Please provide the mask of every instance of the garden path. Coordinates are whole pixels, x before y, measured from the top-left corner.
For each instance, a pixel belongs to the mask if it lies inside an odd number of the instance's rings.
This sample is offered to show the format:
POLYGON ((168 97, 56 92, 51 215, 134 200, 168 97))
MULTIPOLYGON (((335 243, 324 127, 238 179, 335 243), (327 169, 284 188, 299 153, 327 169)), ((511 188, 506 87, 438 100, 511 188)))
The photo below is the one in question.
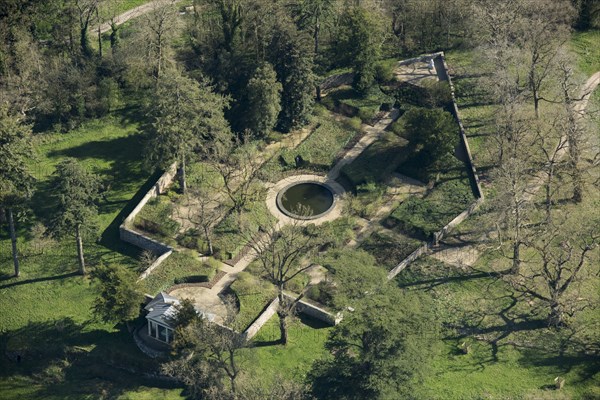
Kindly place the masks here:
POLYGON ((398 117, 400 111, 396 108, 394 108, 388 112, 373 126, 367 126, 364 128, 366 132, 365 134, 355 146, 348 150, 342 159, 331 169, 327 175, 328 180, 333 180, 338 177, 342 168, 352 162, 371 144, 380 137, 380 136, 393 121, 398 117))
POLYGON ((356 239, 351 241, 348 245, 350 247, 356 247, 362 241, 370 236, 375 232, 383 230, 393 237, 397 235, 396 233, 383 227, 380 222, 388 217, 395 208, 410 196, 417 195, 423 195, 426 191, 426 185, 418 180, 396 173, 394 173, 388 183, 388 189, 387 194, 389 197, 383 206, 379 208, 373 217, 365 221, 362 227, 356 234, 356 239))
MULTIPOLYGON (((115 22, 117 26, 123 24, 131 19, 138 17, 149 12, 153 9, 158 5, 162 3, 166 3, 170 0, 156 0, 141 5, 125 12, 115 17, 115 22)), ((101 34, 107 32, 111 29, 111 24, 110 21, 101 24, 99 28, 101 34)), ((92 31, 97 32, 98 28, 99 27, 95 27, 92 31)))

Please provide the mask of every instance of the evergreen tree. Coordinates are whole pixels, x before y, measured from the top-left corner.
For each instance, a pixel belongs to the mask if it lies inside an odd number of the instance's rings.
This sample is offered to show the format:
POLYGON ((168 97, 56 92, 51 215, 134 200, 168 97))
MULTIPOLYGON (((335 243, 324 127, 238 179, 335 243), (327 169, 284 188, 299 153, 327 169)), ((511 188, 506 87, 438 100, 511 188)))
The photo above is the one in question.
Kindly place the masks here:
POLYGON ((93 232, 95 228, 95 220, 97 216, 97 207, 95 203, 99 196, 100 184, 98 176, 89 172, 80 164, 75 159, 67 158, 56 166, 53 190, 58 201, 57 213, 52 228, 55 235, 60 236, 71 235, 75 237, 80 273, 86 275, 83 247, 83 240, 84 234, 93 232))
POLYGON ((98 279, 99 294, 94 303, 93 308, 94 313, 104 321, 118 323, 135 319, 139 314, 141 305, 143 298, 142 294, 136 290, 135 283, 135 276, 131 271, 120 265, 110 265, 104 266, 102 265, 95 269, 92 275, 94 279, 98 279))
POLYGON ((280 24, 276 29, 271 46, 271 60, 277 74, 278 79, 282 84, 282 98, 281 105, 282 109, 279 115, 278 126, 283 132, 288 132, 307 123, 314 101, 313 92, 314 88, 313 61, 313 55, 307 40, 302 33, 297 31, 293 25, 287 24, 280 24))
POLYGON ((30 196, 34 179, 27 167, 27 159, 33 156, 31 141, 31 127, 24 124, 19 116, 10 114, 7 107, 0 107, 0 208, 5 210, 8 223, 12 246, 12 253, 15 276, 20 276, 16 233, 14 217, 14 210, 30 196))
POLYGON ((364 93, 372 86, 376 73, 375 64, 380 55, 381 32, 372 14, 363 8, 357 6, 347 11, 342 17, 338 34, 337 45, 337 53, 341 55, 340 59, 346 59, 353 68, 355 75, 353 86, 359 92, 364 93))
POLYGON ((150 114, 152 122, 151 127, 151 138, 146 149, 146 162, 154 166, 165 167, 174 162, 178 162, 178 172, 181 191, 186 193, 186 165, 194 156, 201 146, 203 140, 209 141, 218 138, 229 140, 229 127, 223 115, 223 110, 227 104, 227 100, 221 96, 212 92, 208 85, 183 76, 176 71, 164 72, 163 78, 159 82, 151 107, 150 114))
POLYGON ((282 85, 278 81, 274 69, 269 63, 266 63, 257 69, 254 75, 249 81, 247 89, 248 94, 247 115, 247 128, 251 130, 256 136, 265 136, 274 126, 281 109, 281 97, 282 85))

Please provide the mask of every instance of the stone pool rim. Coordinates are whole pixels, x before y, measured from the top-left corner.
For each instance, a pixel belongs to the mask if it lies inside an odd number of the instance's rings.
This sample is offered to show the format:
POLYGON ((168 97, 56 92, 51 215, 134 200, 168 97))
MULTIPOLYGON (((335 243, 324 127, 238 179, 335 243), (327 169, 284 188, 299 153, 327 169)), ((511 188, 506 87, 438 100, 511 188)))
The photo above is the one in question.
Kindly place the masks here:
POLYGON ((278 191, 276 198, 276 205, 279 211, 291 218, 306 221, 317 219, 322 217, 328 214, 333 210, 335 206, 337 201, 336 190, 329 185, 325 182, 320 182, 316 180, 306 179, 290 183, 278 191), (323 187, 327 189, 331 195, 332 199, 331 205, 325 211, 318 214, 308 216, 304 216, 298 215, 288 210, 283 206, 281 198, 290 188, 303 184, 307 184, 308 183, 316 185, 323 187))

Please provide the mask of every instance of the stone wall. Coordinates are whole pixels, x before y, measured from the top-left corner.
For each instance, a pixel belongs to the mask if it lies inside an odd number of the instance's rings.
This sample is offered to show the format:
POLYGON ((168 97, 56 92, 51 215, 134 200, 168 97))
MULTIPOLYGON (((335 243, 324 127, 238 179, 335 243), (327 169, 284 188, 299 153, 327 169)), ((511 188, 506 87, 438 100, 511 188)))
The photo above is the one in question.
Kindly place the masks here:
POLYGON ((138 278, 138 282, 144 279, 156 268, 168 257, 172 254, 173 250, 171 249, 167 251, 166 251, 153 262, 138 278))
MULTIPOLYGON (((334 326, 338 324, 342 319, 341 313, 333 314, 323 308, 323 307, 304 300, 300 300, 296 306, 296 310, 300 312, 334 326)), ((286 293, 284 295, 288 300, 293 301, 297 298, 297 295, 293 295, 286 293)))
POLYGON ((452 112, 459 126, 460 138, 461 145, 467 157, 466 162, 469 168, 469 173, 475 184, 474 193, 476 199, 468 208, 458 215, 438 232, 434 233, 432 241, 425 244, 418 248, 388 273, 388 280, 392 279, 415 260, 428 252, 431 247, 435 246, 453 229, 461 223, 478 209, 485 199, 480 184, 479 178, 475 167, 473 161, 464 127, 460 118, 459 110, 456 102, 455 91, 448 69, 443 51, 426 56, 402 61, 401 64, 405 63, 408 64, 412 62, 427 60, 431 58, 436 58, 440 60, 443 68, 438 70, 437 72, 441 79, 448 81, 450 87, 452 98, 452 112))
POLYGON ((469 173, 475 184, 475 194, 478 199, 483 199, 484 196, 480 184, 479 178, 475 167, 463 124, 460 115, 455 95, 455 90, 445 58, 444 53, 440 52, 437 56, 442 61, 443 71, 440 71, 448 82, 450 87, 452 100, 452 112, 459 126, 460 138, 461 145, 467 156, 467 162, 469 169, 469 173))
POLYGON ((144 279, 170 255, 174 249, 167 245, 147 236, 133 229, 133 223, 137 214, 139 213, 149 200, 161 194, 169 187, 177 173, 177 166, 174 162, 161 176, 148 192, 144 196, 142 199, 119 227, 120 239, 135 246, 152 252, 159 255, 153 264, 141 274, 138 280, 144 279))
MULTIPOLYGON (((302 313, 331 325, 336 325, 341 321, 343 317, 341 313, 334 314, 317 305, 310 303, 306 301, 300 300, 296 305, 297 312, 302 313)), ((267 307, 259 317, 248 327, 244 333, 246 340, 249 340, 257 334, 260 329, 276 312, 279 302, 278 296, 276 297, 267 307)), ((295 301, 298 295, 292 295, 284 292, 284 296, 291 301, 295 301)))
POLYGON ((263 312, 246 330, 243 334, 247 341, 251 339, 257 334, 260 329, 275 313, 277 309, 280 300, 276 297, 268 306, 263 312))

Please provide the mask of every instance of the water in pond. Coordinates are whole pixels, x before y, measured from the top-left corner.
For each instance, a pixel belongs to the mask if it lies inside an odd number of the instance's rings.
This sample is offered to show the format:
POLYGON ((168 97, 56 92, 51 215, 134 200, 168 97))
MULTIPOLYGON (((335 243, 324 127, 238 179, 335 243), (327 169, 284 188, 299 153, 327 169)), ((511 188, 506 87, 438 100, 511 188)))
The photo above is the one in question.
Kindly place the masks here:
POLYGON ((278 204, 284 213, 294 217, 299 217, 309 218, 318 216, 329 210, 333 204, 334 198, 331 190, 322 184, 311 182, 304 182, 287 188, 280 194, 278 204))

